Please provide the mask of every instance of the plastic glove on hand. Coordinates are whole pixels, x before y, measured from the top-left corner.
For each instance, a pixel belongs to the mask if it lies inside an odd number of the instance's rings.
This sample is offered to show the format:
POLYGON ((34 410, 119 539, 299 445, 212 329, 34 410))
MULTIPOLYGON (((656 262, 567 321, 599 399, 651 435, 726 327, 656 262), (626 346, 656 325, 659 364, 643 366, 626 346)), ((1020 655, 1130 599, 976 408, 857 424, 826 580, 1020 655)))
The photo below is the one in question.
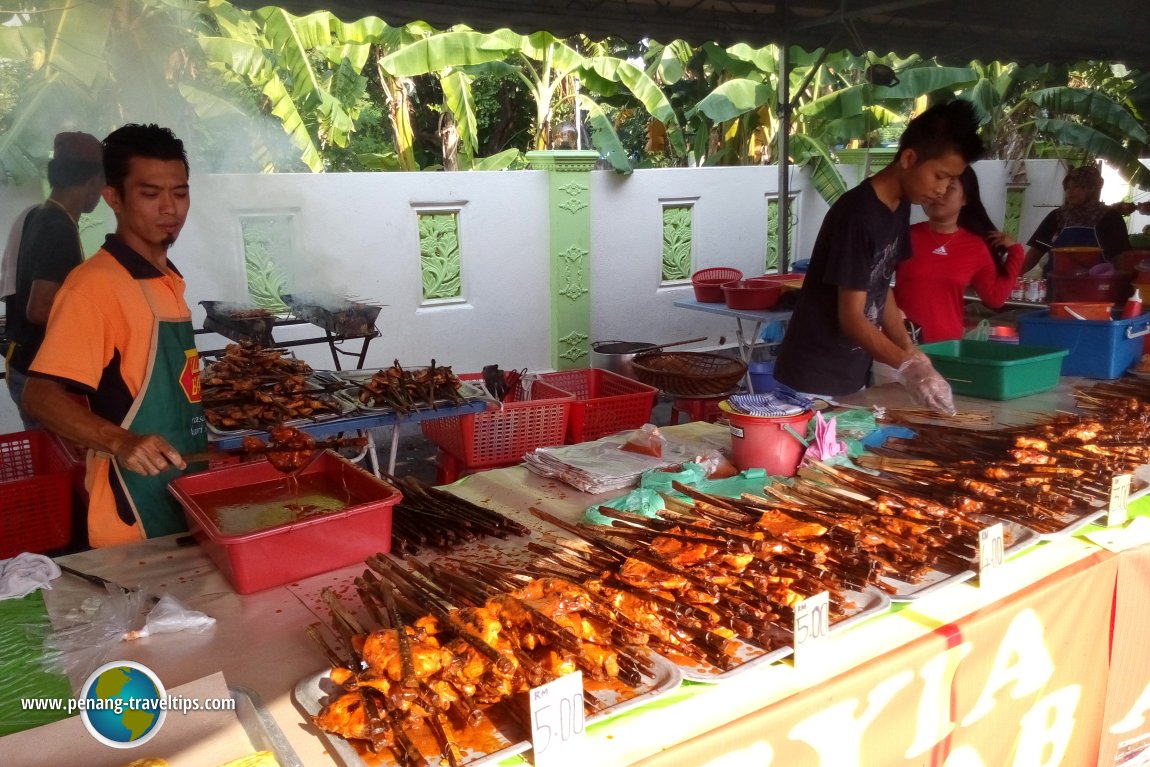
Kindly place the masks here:
POLYGON ((916 404, 949 416, 955 415, 956 410, 950 385, 933 367, 928 358, 920 353, 916 353, 902 364, 897 370, 896 378, 907 390, 916 404))

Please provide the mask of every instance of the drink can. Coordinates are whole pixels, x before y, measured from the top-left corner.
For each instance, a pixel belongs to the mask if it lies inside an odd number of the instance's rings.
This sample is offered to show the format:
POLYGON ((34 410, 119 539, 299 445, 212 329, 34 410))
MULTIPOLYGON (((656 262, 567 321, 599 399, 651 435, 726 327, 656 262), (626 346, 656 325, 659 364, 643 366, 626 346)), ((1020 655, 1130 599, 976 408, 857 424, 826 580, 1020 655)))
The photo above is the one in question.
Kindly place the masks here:
POLYGON ((1038 283, 1038 296, 1037 300, 1040 302, 1045 302, 1047 299, 1047 282, 1045 279, 1041 279, 1037 281, 1038 283))
POLYGON ((1032 302, 1038 302, 1038 280, 1026 280, 1024 300, 1032 302))
POLYGON ((1010 300, 1020 301, 1023 299, 1025 292, 1025 280, 1019 276, 1016 281, 1010 295, 1010 300))

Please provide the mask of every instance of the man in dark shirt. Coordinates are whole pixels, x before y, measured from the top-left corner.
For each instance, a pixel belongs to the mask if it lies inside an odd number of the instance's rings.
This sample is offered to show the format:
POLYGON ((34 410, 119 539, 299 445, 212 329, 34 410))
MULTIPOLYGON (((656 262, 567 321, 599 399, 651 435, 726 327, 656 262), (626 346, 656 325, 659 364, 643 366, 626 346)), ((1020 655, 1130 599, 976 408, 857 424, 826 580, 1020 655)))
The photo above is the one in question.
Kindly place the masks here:
POLYGON ((928 359, 913 345, 891 293, 890 281, 898 263, 909 256, 909 215, 911 206, 944 196, 951 181, 983 153, 976 116, 968 101, 954 101, 933 106, 907 124, 894 161, 834 203, 821 225, 797 307, 788 326, 775 368, 776 379, 792 388, 807 393, 835 396, 855 392, 867 386, 874 359, 900 370, 898 376, 917 403, 942 411, 954 411, 949 385, 934 371, 928 359))
POLYGON ((21 222, 23 227, 18 251, 14 294, 6 297, 7 330, 11 343, 7 353, 7 380, 10 392, 26 428, 33 428, 38 424, 26 414, 23 403, 23 391, 27 372, 43 340, 49 313, 57 291, 67 274, 83 261, 83 251, 78 228, 78 216, 92 211, 98 203, 104 183, 101 141, 88 133, 67 132, 55 136, 53 156, 48 165, 48 178, 52 191, 44 203, 28 212, 21 222))

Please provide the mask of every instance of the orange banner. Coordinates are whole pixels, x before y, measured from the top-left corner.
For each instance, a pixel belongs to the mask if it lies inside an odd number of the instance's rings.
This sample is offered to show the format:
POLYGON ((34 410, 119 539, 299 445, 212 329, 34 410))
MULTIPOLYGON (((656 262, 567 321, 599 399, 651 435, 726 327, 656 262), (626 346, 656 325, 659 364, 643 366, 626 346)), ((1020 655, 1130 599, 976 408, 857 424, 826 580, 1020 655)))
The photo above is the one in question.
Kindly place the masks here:
POLYGON ((1030 586, 1014 595, 872 660, 836 678, 639 763, 643 765, 753 765, 757 767, 860 767, 918 765, 925 767, 978 767, 1080 765, 1096 763, 1106 702, 1110 619, 1119 557, 1101 551, 1030 586))
POLYGON ((1150 545, 1120 553, 1114 604, 1110 674, 1104 721, 1097 763, 1100 767, 1112 765, 1150 765, 1150 545))

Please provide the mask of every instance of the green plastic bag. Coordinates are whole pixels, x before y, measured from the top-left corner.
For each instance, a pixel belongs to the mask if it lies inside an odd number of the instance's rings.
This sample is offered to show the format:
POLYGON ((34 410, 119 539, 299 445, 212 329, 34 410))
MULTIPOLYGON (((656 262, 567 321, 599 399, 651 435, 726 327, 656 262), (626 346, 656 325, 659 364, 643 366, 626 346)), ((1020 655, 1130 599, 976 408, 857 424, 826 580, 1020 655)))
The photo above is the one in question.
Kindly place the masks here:
POLYGON ((987 341, 991 335, 991 327, 988 319, 982 319, 975 328, 973 328, 965 333, 963 338, 967 340, 982 341, 987 341))

